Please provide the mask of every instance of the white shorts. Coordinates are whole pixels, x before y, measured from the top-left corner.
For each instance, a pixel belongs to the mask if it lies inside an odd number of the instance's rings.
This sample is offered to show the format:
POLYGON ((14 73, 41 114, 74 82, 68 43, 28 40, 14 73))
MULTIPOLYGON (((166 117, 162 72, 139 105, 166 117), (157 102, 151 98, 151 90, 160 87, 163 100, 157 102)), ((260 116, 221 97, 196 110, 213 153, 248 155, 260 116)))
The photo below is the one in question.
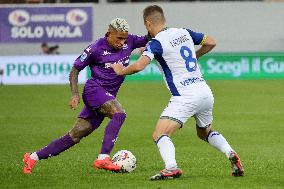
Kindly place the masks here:
POLYGON ((190 117, 194 117, 196 121, 196 126, 201 128, 205 128, 209 126, 209 124, 211 124, 213 120, 212 109, 213 111, 214 98, 211 90, 207 84, 203 85, 198 85, 194 91, 195 92, 190 92, 190 95, 186 96, 172 96, 169 102, 169 103, 162 113, 160 117, 160 119, 170 119, 175 121, 181 124, 181 127, 190 117))

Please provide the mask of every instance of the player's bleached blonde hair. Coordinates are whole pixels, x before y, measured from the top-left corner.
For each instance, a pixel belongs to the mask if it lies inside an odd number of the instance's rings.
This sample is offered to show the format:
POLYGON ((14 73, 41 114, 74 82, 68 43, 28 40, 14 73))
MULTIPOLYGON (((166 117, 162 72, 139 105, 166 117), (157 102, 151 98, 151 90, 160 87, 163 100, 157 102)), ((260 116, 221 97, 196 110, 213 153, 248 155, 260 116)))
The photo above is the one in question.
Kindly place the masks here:
POLYGON ((125 19, 120 18, 117 18, 113 19, 110 23, 109 27, 110 27, 116 30, 116 31, 127 32, 128 32, 130 27, 129 26, 129 25, 125 19))

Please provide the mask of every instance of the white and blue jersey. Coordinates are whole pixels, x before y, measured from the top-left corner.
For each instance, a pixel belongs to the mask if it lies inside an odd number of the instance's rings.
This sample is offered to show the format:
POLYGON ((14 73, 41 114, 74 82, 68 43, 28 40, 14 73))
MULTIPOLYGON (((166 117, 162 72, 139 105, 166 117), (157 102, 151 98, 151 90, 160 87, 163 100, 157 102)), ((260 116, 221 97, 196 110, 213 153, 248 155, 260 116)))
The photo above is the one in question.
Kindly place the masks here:
POLYGON ((197 33, 192 31, 188 29, 178 28, 165 28, 154 37, 147 45, 145 50, 142 55, 148 56, 151 60, 155 58, 158 66, 163 76, 165 82, 168 88, 173 96, 184 96, 188 95, 193 92, 190 86, 195 83, 201 82, 205 82, 197 62, 195 50, 193 45, 202 45, 207 36, 202 33, 197 33))

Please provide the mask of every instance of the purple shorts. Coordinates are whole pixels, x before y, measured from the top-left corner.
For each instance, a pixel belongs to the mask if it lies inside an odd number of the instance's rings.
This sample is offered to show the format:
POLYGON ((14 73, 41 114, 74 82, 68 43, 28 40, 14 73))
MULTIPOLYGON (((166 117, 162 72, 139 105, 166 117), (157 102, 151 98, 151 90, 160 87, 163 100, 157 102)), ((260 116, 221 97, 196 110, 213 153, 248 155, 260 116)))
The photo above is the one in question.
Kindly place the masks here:
POLYGON ((98 87, 93 87, 92 90, 88 90, 88 92, 85 91, 85 89, 82 96, 85 105, 82 110, 78 117, 81 118, 91 118, 91 119, 96 117, 100 115, 98 113, 97 115, 96 109, 97 109, 105 103, 110 100, 114 100, 115 98, 115 96, 114 96, 105 90, 104 88, 97 86, 98 87))

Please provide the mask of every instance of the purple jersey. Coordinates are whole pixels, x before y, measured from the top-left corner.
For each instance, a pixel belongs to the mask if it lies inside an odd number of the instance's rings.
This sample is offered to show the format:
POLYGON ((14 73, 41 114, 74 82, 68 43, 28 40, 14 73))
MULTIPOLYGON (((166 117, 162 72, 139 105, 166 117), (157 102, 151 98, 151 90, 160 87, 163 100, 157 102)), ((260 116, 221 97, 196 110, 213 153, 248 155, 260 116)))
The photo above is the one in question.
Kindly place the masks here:
POLYGON ((84 93, 88 93, 90 91, 95 87, 99 86, 104 88, 108 92, 115 96, 124 80, 125 76, 120 76, 115 73, 111 68, 106 67, 106 63, 113 63, 122 62, 126 67, 129 63, 129 59, 132 51, 137 48, 145 46, 147 42, 147 38, 145 36, 141 36, 133 35, 129 34, 127 40, 124 45, 122 49, 118 50, 113 49, 107 42, 107 37, 101 38, 99 39, 84 50, 84 52, 75 60, 74 67, 79 70, 79 71, 83 69, 87 66, 89 66, 91 70, 91 78, 86 82, 85 86, 84 93))

